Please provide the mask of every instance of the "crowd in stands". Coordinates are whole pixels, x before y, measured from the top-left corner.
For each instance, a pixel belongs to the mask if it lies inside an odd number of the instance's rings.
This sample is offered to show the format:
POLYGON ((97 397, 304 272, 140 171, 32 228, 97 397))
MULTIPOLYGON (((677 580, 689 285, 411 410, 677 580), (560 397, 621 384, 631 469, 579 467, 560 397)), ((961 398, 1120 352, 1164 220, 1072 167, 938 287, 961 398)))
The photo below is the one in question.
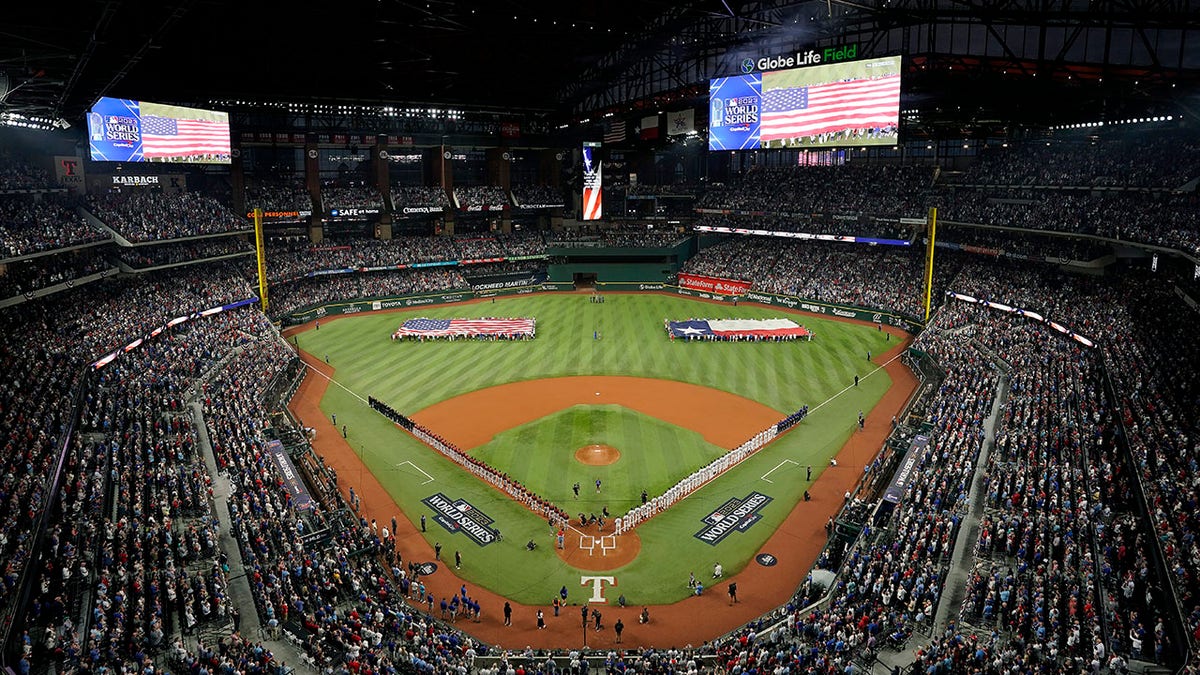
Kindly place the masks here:
POLYGON ((507 252, 500 239, 493 235, 486 234, 480 236, 472 235, 464 235, 453 238, 453 246, 459 252, 460 258, 468 260, 475 259, 497 258, 505 256, 507 252))
POLYGON ((383 205, 381 196, 375 188, 360 182, 352 181, 344 184, 333 182, 324 183, 321 187, 321 201, 324 211, 328 212, 333 209, 345 209, 349 208, 382 210, 383 205))
POLYGON ((180 263, 196 262, 228 255, 254 253, 253 245, 240 237, 226 237, 214 239, 197 240, 131 248, 120 248, 118 254, 119 259, 134 268, 141 268, 180 263))
POLYGON ((0 300, 45 288, 114 268, 105 255, 95 253, 90 248, 75 254, 65 254, 54 256, 48 256, 5 264, 5 273, 0 276, 0 300))
MULTIPOLYGON (((11 338, 0 342, 0 420, 3 470, 0 482, 5 498, 0 507, 0 609, 7 622, 12 619, 21 579, 33 554, 32 536, 39 513, 47 507, 53 496, 48 493, 47 477, 64 442, 73 412, 74 396, 85 360, 76 348, 78 340, 62 340, 67 331, 55 321, 54 314, 39 303, 27 312, 9 309, 0 314, 0 324, 11 338)), ((47 613, 66 612, 68 597, 58 597, 55 605, 43 608, 47 613)))
POLYGON ((60 185, 54 185, 54 174, 43 167, 48 165, 48 157, 42 157, 41 161, 30 161, 29 157, 25 157, 10 153, 7 149, 0 149, 0 193, 8 191, 48 190, 59 189, 60 185))
POLYGON ((55 185, 53 179, 53 174, 47 170, 30 162, 26 159, 9 153, 5 151, 0 151, 0 192, 11 191, 44 190, 60 187, 55 185))
POLYGON ((992 148, 981 153, 979 159, 963 172, 947 175, 946 180, 952 183, 1006 186, 1103 187, 1177 189, 1190 180, 1200 176, 1199 143, 1174 136, 1149 137, 1139 136, 1131 139, 1106 139, 1102 142, 1062 141, 1011 143, 1002 148, 992 148))
POLYGON ((424 268, 411 270, 341 275, 301 279, 291 284, 272 287, 269 310, 273 317, 279 318, 305 306, 341 301, 468 289, 469 285, 458 270, 453 268, 424 268))
POLYGON ((387 240, 359 237, 343 239, 330 239, 317 244, 304 240, 280 240, 268 242, 266 254, 268 275, 273 282, 291 280, 317 270, 408 265, 419 262, 433 262, 457 260, 457 253, 449 237, 432 237, 406 236, 387 240))
POLYGON ((524 261, 508 261, 496 263, 488 263, 468 266, 460 270, 469 283, 486 283, 498 275, 518 275, 523 274, 531 276, 540 273, 544 274, 546 270, 544 260, 526 260, 524 261))
MULTIPOLYGON (((1050 258, 1066 261, 1090 262, 1111 253, 1110 247, 1091 241, 1032 233, 1014 232, 999 232, 978 228, 956 227, 951 229, 940 227, 937 236, 938 242, 951 243, 966 247, 974 247, 979 253, 1009 257, 1023 257, 1040 261, 1050 258)), ((919 238, 923 241, 927 238, 923 235, 919 238)))
POLYGON ((0 257, 5 258, 22 256, 40 252, 111 239, 110 234, 94 227, 75 211, 73 198, 59 195, 41 195, 36 198, 29 195, 0 196, 0 257))
POLYGON ((1195 143, 1165 137, 1144 142, 1108 141, 1099 144, 1033 143, 989 151, 962 173, 947 172, 933 185, 933 172, 926 167, 850 163, 832 167, 754 167, 727 184, 711 184, 696 207, 760 212, 754 217, 704 216, 700 224, 782 231, 801 231, 851 235, 888 236, 911 228, 874 219, 923 218, 929 206, 939 206, 940 217, 950 221, 1074 232, 1179 249, 1200 255, 1200 203, 1193 193, 1168 193, 1200 175, 1200 163, 1191 156, 1195 143), (1035 185, 1051 187, 1127 187, 1131 189, 1095 193, 1031 188, 1035 185))
POLYGON ((513 232, 502 236, 502 242, 506 256, 544 256, 546 252, 546 246, 543 232, 527 230, 514 230, 513 232))
MULTIPOLYGON (((253 672, 283 675, 291 669, 266 646, 238 632, 229 591, 231 564, 216 544, 225 515, 212 512, 213 478, 203 462, 203 448, 187 398, 199 386, 207 431, 219 469, 232 483, 229 527, 239 543, 260 619, 271 638, 288 629, 303 656, 318 668, 405 672, 464 668, 487 649, 412 608, 426 606, 419 577, 405 574, 391 539, 360 519, 321 530, 330 513, 302 513, 291 504, 288 489, 264 454, 265 390, 294 357, 262 315, 247 308, 187 322, 121 356, 88 380, 76 438, 70 443, 60 488, 53 503, 45 490, 51 462, 57 452, 83 364, 96 353, 85 350, 76 328, 81 304, 121 304, 142 290, 127 287, 99 297, 57 298, 56 304, 36 305, 20 316, 0 313, 0 321, 18 321, 27 339, 0 344, 0 357, 6 365, 0 383, 6 450, 4 527, 0 532, 0 558, 4 571, 0 606, 10 613, 17 581, 31 555, 31 528, 39 511, 52 507, 55 516, 41 544, 43 565, 35 570, 19 671, 25 673, 43 664, 94 672, 129 672, 166 665, 181 672, 253 672)), ((190 299, 163 275, 147 285, 160 293, 155 300, 174 307, 190 299)), ((179 281, 199 283, 199 277, 179 275, 179 281)))
POLYGON ((456 186, 452 189, 459 209, 469 209, 476 207, 494 208, 509 205, 508 197, 503 188, 491 185, 480 185, 478 186, 456 186))
POLYGON ((438 186, 415 186, 392 183, 390 187, 390 192, 393 204, 393 211, 403 214, 406 207, 412 208, 436 210, 440 211, 450 207, 450 201, 445 189, 438 186))
MULTIPOLYGON (((1038 324, 1021 317, 956 302, 939 309, 938 324, 945 330, 962 330, 1008 368, 1009 391, 984 472, 983 517, 974 549, 978 556, 968 582, 960 618, 974 630, 1006 636, 988 649, 987 661, 1048 673, 1084 669, 1100 650, 1098 666, 1105 666, 1103 622, 1105 618, 1095 545, 1097 532, 1104 528, 1104 478, 1113 490, 1117 487, 1111 463, 1112 425, 1097 366, 1098 355, 1038 324)), ((975 655, 963 651, 952 656, 963 665, 970 664, 975 655)))
POLYGON ((165 651, 172 633, 191 635, 208 627, 224 628, 230 620, 228 561, 219 549, 219 520, 212 510, 212 478, 205 464, 193 418, 183 392, 236 345, 246 342, 246 332, 264 324, 260 315, 248 309, 183 324, 168 335, 125 354, 90 379, 79 427, 79 438, 68 461, 62 508, 67 517, 50 539, 49 561, 42 575, 40 601, 53 606, 53 595, 89 596, 79 646, 69 645, 70 634, 57 620, 46 624, 46 631, 60 630, 56 651, 95 668, 121 669, 147 655, 165 651), (74 553, 65 557, 53 553, 65 549, 74 553), (93 595, 81 592, 94 587, 93 595))
POLYGON ((563 196, 563 189, 545 185, 521 183, 512 186, 512 193, 514 201, 518 208, 524 207, 528 208, 540 206, 564 206, 566 201, 563 196))
POLYGON ((248 211, 254 208, 260 208, 266 211, 312 211, 313 207, 311 196, 306 188, 302 179, 261 179, 247 182, 245 189, 245 203, 248 211))
POLYGON ((825 215, 814 215, 808 214, 786 215, 773 214, 758 216, 745 216, 717 214, 704 214, 695 219, 695 226, 762 230, 766 231, 844 236, 859 236, 907 240, 913 239, 915 230, 924 226, 901 224, 894 218, 884 219, 872 216, 825 215))
MULTIPOLYGON (((702 250, 682 267, 680 272, 751 281, 753 290, 792 296, 808 300, 894 310, 913 315, 921 314, 922 257, 918 252, 894 247, 867 247, 862 245, 821 242, 799 242, 769 237, 735 236, 719 244, 702 250)), ((944 288, 944 281, 949 278, 951 265, 942 265, 935 270, 935 288, 944 288)))
POLYGON ((136 189, 123 191, 114 190, 106 193, 89 193, 87 200, 88 208, 94 216, 132 243, 243 231, 250 228, 245 218, 235 213, 225 203, 197 192, 177 193, 136 189))
POLYGON ((627 194, 690 197, 694 197, 702 193, 704 189, 702 185, 693 183, 650 184, 639 183, 628 187, 627 194))
POLYGON ((135 280, 109 280, 0 313, 0 320, 14 338, 0 345, 0 403, 6 462, 0 543, 0 565, 4 569, 0 605, 11 622, 13 593, 23 572, 30 575, 33 591, 24 621, 26 650, 17 669, 27 673, 32 658, 97 672, 142 668, 164 649, 171 633, 225 620, 227 579, 215 543, 217 526, 210 509, 210 477, 198 454, 195 430, 183 404, 184 385, 214 363, 250 320, 266 323, 252 311, 184 323, 165 335, 121 356, 106 369, 88 377, 77 427, 67 449, 58 490, 49 494, 55 459, 72 424, 69 416, 86 362, 103 352, 107 343, 163 325, 158 318, 194 308, 197 298, 232 280, 210 274, 155 275, 135 280), (44 537, 34 540, 32 528, 43 511, 53 514, 44 537), (35 570, 24 567, 36 554, 40 564, 35 570))
MULTIPOLYGON (((1108 330, 1122 335, 1126 330, 1133 339, 1110 341, 1107 352, 1113 378, 1120 397, 1118 403, 1132 456, 1148 500, 1153 533, 1167 561, 1168 570, 1192 638, 1200 639, 1200 560, 1197 556, 1197 538, 1200 533, 1200 516, 1189 506, 1198 500, 1196 476, 1200 470, 1197 452, 1200 447, 1196 401, 1200 399, 1200 361, 1194 318, 1170 291, 1157 284, 1148 283, 1123 290, 1129 312, 1113 321, 1108 330)), ((1142 627, 1151 631, 1151 623, 1143 620, 1142 627)), ((1169 605, 1155 597, 1159 608, 1169 605)))
POLYGON ((365 267, 386 267, 419 263, 473 260, 511 256, 545 255, 545 244, 539 232, 506 235, 486 233, 477 236, 448 237, 432 236, 406 236, 385 240, 361 237, 326 240, 318 245, 302 240, 280 240, 268 242, 266 255, 268 275, 272 282, 293 280, 319 270, 342 269, 357 269, 365 267))
MULTIPOLYGON (((1115 281, 1069 276, 1053 268, 967 260, 948 285, 962 292, 1026 307, 1104 338, 1100 350, 1090 350, 1030 319, 955 301, 943 306, 916 344, 947 369, 947 381, 938 389, 932 455, 947 460, 942 443, 969 441, 974 449, 965 456, 950 454, 950 475, 922 470, 904 498, 929 502, 927 475, 940 487, 954 486, 953 499, 934 493, 933 506, 964 505, 982 435, 981 421, 994 396, 1001 371, 1007 378, 1007 395, 983 472, 982 517, 976 538, 965 543, 975 554, 961 603, 950 607, 950 623, 935 632, 921 631, 904 647, 904 635, 878 636, 876 615, 846 609, 844 596, 861 591, 859 558, 851 553, 829 604, 803 616, 793 614, 784 630, 753 648, 753 629, 720 646, 726 667, 786 663, 809 672, 845 672, 855 655, 870 654, 885 642, 916 657, 915 673, 995 673, 1127 672, 1129 660, 1161 662, 1172 650, 1173 585, 1192 633, 1200 626, 1191 503, 1197 498, 1188 476, 1196 470, 1194 407, 1182 402, 1196 400, 1198 347, 1190 315, 1158 280, 1134 274, 1115 281), (1156 538, 1167 559, 1172 579, 1160 578, 1150 558, 1156 538), (1152 508, 1151 528, 1137 512, 1138 471, 1152 508), (1103 384, 1102 351, 1122 401, 1111 401, 1103 384), (1117 416, 1122 419, 1134 457, 1125 458, 1117 416), (980 379, 960 379, 973 371, 980 379)), ((906 566, 901 578, 930 569, 924 564, 906 566)), ((958 597, 959 588, 934 591, 958 597)))
POLYGON ((229 262, 154 274, 143 280, 120 278, 94 283, 85 288, 91 299, 69 315, 78 318, 76 327, 87 352, 98 356, 124 346, 135 339, 143 337, 175 318, 213 307, 220 306, 256 296, 253 289, 243 276, 229 262))
MULTIPOLYGON (((1200 639, 1199 473, 1200 342, 1192 315, 1160 280, 1133 272, 1104 280, 982 257, 953 255, 939 268, 936 286, 1037 311, 1101 342, 1091 351, 1031 320, 949 300, 916 344, 947 371, 927 410, 931 442, 913 471, 914 481, 893 512, 867 524, 853 545, 821 555, 819 569, 839 572, 826 603, 802 610, 824 593, 810 578, 786 609, 783 628, 760 640, 761 620, 711 649, 673 653, 650 650, 609 659, 635 669, 714 653, 722 671, 856 673, 881 648, 911 651, 920 673, 1123 672, 1127 660, 1161 661, 1177 647, 1170 629, 1178 601, 1189 634, 1200 639), (983 475, 978 534, 965 543, 974 558, 963 587, 943 587, 976 472, 983 475), (999 390, 1007 391, 986 460, 981 459, 985 418, 999 390), (944 629, 933 624, 946 599, 961 597, 944 629), (1142 490, 1149 506, 1149 525, 1138 509, 1142 490), (1159 575, 1154 559, 1161 551, 1168 576, 1159 575), (1106 391, 1105 373, 1113 379, 1116 401, 1106 391)), ((229 564, 215 545, 225 515, 211 510, 211 485, 187 391, 201 388, 205 428, 220 471, 233 484, 229 517, 263 625, 295 634, 307 659, 324 672, 465 672, 485 649, 432 617, 434 599, 396 553, 393 540, 356 515, 337 523, 333 511, 300 511, 266 451, 267 388, 294 357, 262 316, 250 308, 185 322, 83 379, 86 363, 193 311, 249 297, 254 291, 237 265, 224 263, 101 281, 0 315, 9 340, 0 345, 0 443, 4 444, 0 517, 0 610, 11 614, 19 578, 32 573, 35 589, 27 620, 39 657, 95 672, 146 672, 159 653, 187 672, 277 672, 285 668, 266 647, 240 636, 190 646, 170 636, 210 628, 230 631, 229 564), (61 489, 51 494, 47 480, 64 440, 75 390, 86 383, 78 429, 68 444, 61 489), (38 513, 53 513, 37 569, 28 569, 38 513)), ((914 250, 735 236, 700 252, 682 271, 753 281, 754 290, 918 313, 921 258, 914 250)), ((546 249, 540 233, 273 245, 268 265, 292 280, 316 269, 483 257, 546 249)), ((1026 203, 991 203, 962 188, 949 212, 1042 220, 1024 214, 1053 208, 1072 228, 1163 236, 1151 220, 1108 218, 1121 209, 1178 208, 1188 197, 1073 197, 1020 192, 1026 203)), ((272 311, 282 314, 317 302, 467 288, 459 270, 429 268, 304 279, 272 287, 272 311)), ((1100 185, 1164 184, 1188 176, 1191 165, 1122 171, 1107 150, 1085 159, 1100 185)), ((93 255, 12 266, 0 286, 64 279, 103 263, 93 255)), ((1031 254, 1050 251, 1041 239, 957 229, 946 240, 1031 254)), ((563 240, 653 247, 680 235, 633 229, 561 235, 563 240)), ((129 251, 154 264, 238 245, 228 237, 218 241, 129 251)), ((1066 185, 1078 179, 1071 167, 1034 162, 1014 171, 1039 171, 1037 180, 1066 185)), ((97 197, 118 222, 129 203, 144 199, 166 212, 159 193, 97 197)), ((1181 212, 1164 230, 1181 247, 1196 229, 1181 212)), ((130 227, 158 240, 180 231, 157 224, 130 227)), ((880 171, 879 179, 926 189, 924 180, 880 171)), ((1093 255, 1096 247, 1067 243, 1052 254, 1093 255)), ((792 205, 814 190, 786 180, 792 205)), ((499 668, 523 663, 538 667, 532 654, 506 658, 499 668)), ((852 510, 869 513, 875 504, 852 502, 852 510)), ((510 263, 480 272, 528 269, 510 263)))
POLYGON ((933 172, 929 167, 850 163, 840 166, 796 167, 769 168, 756 166, 727 184, 711 184, 707 193, 697 202, 697 208, 744 210, 777 214, 840 214, 924 218, 930 201, 933 172))
POLYGON ((574 245, 631 248, 647 248, 671 246, 687 236, 672 229, 648 229, 646 225, 630 224, 603 228, 597 231, 579 230, 562 230, 545 233, 546 241, 551 245, 570 248, 574 245))
MULTIPOLYGON (((1155 451, 1195 430, 1168 402, 1194 379, 1194 340, 1169 308, 1180 303, 1159 284, 1133 273, 1113 282, 1069 276, 1050 269, 1006 264, 968 264, 951 285, 965 293, 1011 301, 1073 326, 1084 326, 1101 338, 1103 355, 1123 402, 1108 399, 1099 369, 1101 351, 1087 349, 1028 319, 956 303, 939 309, 938 323, 971 336, 1010 367, 1011 389, 986 472, 985 514, 975 546, 979 559, 969 579, 961 617, 976 631, 1006 636, 996 647, 1008 659, 1024 659, 1035 672, 1098 671, 1123 672, 1129 660, 1160 661, 1171 651, 1171 591, 1150 560, 1152 540, 1158 538, 1169 561, 1178 541, 1191 541, 1187 522, 1161 496, 1178 494, 1182 467, 1154 463, 1155 451), (1154 514, 1152 531, 1137 514, 1135 467, 1140 467, 1154 514), (1142 407, 1135 382, 1165 383, 1142 407), (1158 359, 1183 353, 1190 355, 1188 364, 1173 363, 1167 376, 1158 359), (1116 415, 1122 416, 1133 458, 1124 457, 1116 415), (1161 413, 1171 424, 1144 435, 1139 430, 1161 413)), ((1197 605, 1194 585, 1179 556, 1169 563, 1185 614, 1197 605)), ((959 666, 971 663, 963 632, 935 643, 937 653, 956 652, 959 666)), ((1168 462, 1188 450, 1164 447, 1168 462)), ((1189 632, 1198 628, 1193 611, 1189 632)))
POLYGON ((954 188, 944 190, 940 217, 952 221, 1089 234, 1132 242, 1153 244, 1182 250, 1195 255, 1200 254, 1200 204, 1195 195, 1164 195, 1135 192, 1111 192, 1098 196, 1081 193, 1062 194, 1057 192, 1023 190, 1007 193, 986 189, 954 188))
POLYGON ((930 634, 959 525, 966 512, 969 486, 984 442, 984 421, 991 410, 999 377, 994 365, 967 337, 938 331, 924 333, 916 346, 931 353, 948 372, 929 409, 930 442, 912 471, 913 483, 887 520, 869 522, 846 555, 827 602, 806 610, 805 603, 791 603, 781 629, 762 641, 754 639, 755 624, 718 645, 718 665, 725 672, 760 671, 840 674, 850 672, 867 672, 876 653, 885 648, 903 649, 911 637, 930 634))

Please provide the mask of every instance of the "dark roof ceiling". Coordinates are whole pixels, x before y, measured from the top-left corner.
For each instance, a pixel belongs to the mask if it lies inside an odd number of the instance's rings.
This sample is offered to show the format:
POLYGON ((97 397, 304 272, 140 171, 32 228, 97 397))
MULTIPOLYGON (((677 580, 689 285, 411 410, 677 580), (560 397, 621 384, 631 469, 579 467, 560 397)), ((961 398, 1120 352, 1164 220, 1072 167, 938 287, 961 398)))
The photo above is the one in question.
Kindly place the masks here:
POLYGON ((0 20, 0 69, 10 76, 10 109, 76 117, 100 95, 170 102, 202 102, 211 98, 291 100, 337 99, 474 103, 520 108, 553 108, 560 86, 599 56, 614 50, 629 33, 666 11, 690 4, 657 0, 577 0, 558 2, 507 0, 485 3, 462 3, 443 0, 341 0, 311 4, 216 0, 179 0, 157 3, 90 0, 54 7, 26 1, 7 8, 0 20))
MULTIPOLYGON (((615 51, 633 35, 662 37, 678 26, 739 12, 770 14, 770 9, 811 6, 837 15, 828 28, 836 31, 845 17, 862 31, 858 39, 879 33, 880 26, 920 24, 950 7, 987 5, 991 0, 941 0, 920 11, 927 3, 915 1, 893 14, 893 0, 500 0, 472 3, 443 0, 344 0, 302 4, 241 0, 81 0, 55 7, 27 1, 10 3, 0 15, 0 110, 74 121, 100 95, 202 106, 212 99, 254 101, 466 104, 506 110, 557 110, 559 94, 600 58, 615 51), (672 20, 645 31, 667 14, 672 20)), ((1133 113, 1145 112, 1163 96, 1149 87, 1162 87, 1173 100, 1181 95, 1169 88, 1186 73, 1192 83, 1197 73, 1156 67, 1163 77, 1147 81, 1141 69, 1122 79, 1119 67, 1101 69, 1102 79, 1058 62, 1027 63, 1029 57, 956 57, 971 50, 953 44, 946 54, 911 59, 907 105, 936 113, 955 125, 980 118, 1060 120, 1103 113, 1112 119, 1125 113, 1117 108, 1132 101, 1133 113), (1041 68, 1043 77, 1035 82, 1026 72, 1041 68)), ((634 65, 647 58, 658 68, 670 68, 654 50, 629 51, 634 65)), ((1038 16, 1015 15, 1003 20, 1037 24, 1038 16)), ((606 86, 605 71, 593 72, 592 87, 606 86)), ((962 37, 968 33, 946 25, 941 34, 962 37)), ((625 63, 612 68, 612 76, 637 69, 625 63)), ((771 34, 744 33, 750 44, 771 34)), ((771 22, 742 20, 743 29, 771 22)), ((1198 20, 1194 11, 1187 14, 1191 31, 1198 20)), ((1138 15, 1130 8, 1125 24, 1138 15)))

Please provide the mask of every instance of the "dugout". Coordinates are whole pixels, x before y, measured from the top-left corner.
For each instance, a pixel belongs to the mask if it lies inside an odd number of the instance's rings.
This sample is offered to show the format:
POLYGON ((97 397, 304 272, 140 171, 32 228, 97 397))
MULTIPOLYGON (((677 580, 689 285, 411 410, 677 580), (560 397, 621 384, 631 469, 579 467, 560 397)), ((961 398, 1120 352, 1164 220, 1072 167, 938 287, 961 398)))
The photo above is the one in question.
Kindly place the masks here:
POLYGON ((680 240, 670 246, 650 248, 597 246, 592 242, 549 242, 547 252, 549 259, 547 273, 549 282, 573 282, 581 286, 593 285, 597 282, 668 282, 677 274, 682 264, 694 253, 695 241, 693 237, 681 235, 680 240))

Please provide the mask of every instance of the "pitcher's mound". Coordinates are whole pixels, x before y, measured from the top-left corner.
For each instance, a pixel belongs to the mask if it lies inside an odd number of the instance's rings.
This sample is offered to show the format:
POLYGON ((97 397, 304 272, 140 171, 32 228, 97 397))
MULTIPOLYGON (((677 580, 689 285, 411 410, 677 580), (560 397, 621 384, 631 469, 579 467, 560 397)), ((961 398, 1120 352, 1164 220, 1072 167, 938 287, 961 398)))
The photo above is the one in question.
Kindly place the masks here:
POLYGON ((576 451, 574 456, 576 460, 586 465, 599 466, 607 465, 615 463, 620 457, 620 452, 615 448, 611 446, 600 444, 592 444, 580 448, 576 451))

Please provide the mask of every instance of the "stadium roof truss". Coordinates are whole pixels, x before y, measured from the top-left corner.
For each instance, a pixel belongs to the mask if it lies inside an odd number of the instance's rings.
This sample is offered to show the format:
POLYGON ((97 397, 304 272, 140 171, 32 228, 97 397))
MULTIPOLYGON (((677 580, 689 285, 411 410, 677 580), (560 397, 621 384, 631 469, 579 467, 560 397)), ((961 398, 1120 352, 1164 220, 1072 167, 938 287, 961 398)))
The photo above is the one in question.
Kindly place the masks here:
MULTIPOLYGON (((1088 94, 1098 100, 1116 91, 1128 99, 1131 86, 1147 97, 1156 97, 1155 88, 1194 85, 1200 72, 1200 10, 1189 0, 1062 0, 1054 3, 1041 0, 762 0, 742 3, 723 2, 684 6, 664 14, 618 49, 585 70, 576 81, 561 91, 560 104, 577 115, 655 107, 701 97, 710 78, 738 73, 742 59, 857 43, 859 56, 905 54, 908 70, 920 91, 922 72, 943 70, 959 78, 956 90, 973 76, 988 82, 970 93, 1011 99, 1015 92, 993 85, 995 77, 1028 84, 1032 80, 1072 85, 1108 83, 1103 90, 1088 94)), ((928 90, 947 89, 939 77, 928 90)), ((1026 96, 1038 96, 1036 86, 1026 96)))

